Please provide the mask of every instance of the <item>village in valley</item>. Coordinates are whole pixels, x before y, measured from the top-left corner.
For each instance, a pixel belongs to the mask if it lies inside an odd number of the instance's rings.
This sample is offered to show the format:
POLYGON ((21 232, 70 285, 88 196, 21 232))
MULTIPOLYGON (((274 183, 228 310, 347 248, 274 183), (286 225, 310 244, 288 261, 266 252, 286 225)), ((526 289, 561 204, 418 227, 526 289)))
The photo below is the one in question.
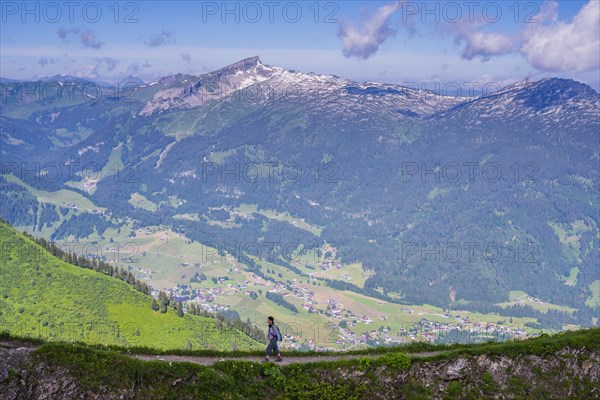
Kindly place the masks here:
POLYGON ((334 343, 303 336, 292 327, 288 330, 285 323, 281 324, 284 332, 284 344, 291 348, 298 349, 307 344, 311 347, 336 348, 351 348, 358 345, 389 345, 417 341, 433 342, 445 335, 452 333, 456 336, 461 336, 460 331, 468 335, 463 337, 468 341, 471 334, 479 334, 493 339, 508 338, 523 339, 527 337, 527 333, 524 329, 491 322, 473 322, 466 316, 462 316, 458 313, 449 314, 416 312, 407 306, 395 305, 399 312, 409 315, 414 314, 420 316, 420 321, 394 330, 387 324, 388 316, 375 311, 372 315, 357 315, 341 303, 332 298, 323 303, 316 301, 314 297, 315 293, 308 286, 296 283, 288 284, 278 283, 274 284, 253 274, 254 281, 245 280, 241 283, 233 284, 222 278, 218 280, 216 287, 206 288, 193 288, 189 285, 179 285, 174 288, 166 289, 175 299, 188 303, 194 303, 206 310, 215 313, 230 310, 232 306, 223 304, 220 300, 229 296, 247 295, 250 300, 258 295, 257 288, 263 293, 270 292, 278 293, 293 303, 301 302, 304 311, 322 316, 324 321, 322 329, 329 340, 335 338, 334 343), (446 319, 446 322, 437 322, 427 318, 446 319))
MULTIPOLYGON (((467 342, 485 338, 489 340, 524 339, 533 332, 518 324, 507 322, 505 317, 488 315, 485 320, 479 320, 471 313, 453 310, 446 311, 432 306, 417 306, 397 304, 327 287, 319 276, 333 276, 342 281, 352 281, 355 274, 338 260, 327 259, 305 276, 276 272, 274 266, 266 268, 266 278, 246 269, 229 254, 199 261, 179 255, 176 270, 182 274, 177 285, 160 287, 153 285, 153 296, 157 297, 161 289, 186 306, 193 304, 212 313, 224 313, 234 311, 244 320, 262 328, 266 315, 277 315, 284 339, 283 345, 288 348, 299 349, 349 349, 381 345, 391 345, 415 341, 439 342, 444 340, 467 342), (278 294, 283 300, 282 304, 276 304, 267 298, 267 294, 278 294)), ((157 232, 146 229, 135 232, 137 237, 156 236, 160 242, 187 241, 184 236, 168 230, 157 232)), ((139 266, 129 266, 136 277, 154 283, 156 271, 145 263, 140 262, 139 266)), ((141 252, 141 262, 150 253, 146 250, 141 252)), ((335 251, 329 248, 327 253, 335 255, 335 251)))

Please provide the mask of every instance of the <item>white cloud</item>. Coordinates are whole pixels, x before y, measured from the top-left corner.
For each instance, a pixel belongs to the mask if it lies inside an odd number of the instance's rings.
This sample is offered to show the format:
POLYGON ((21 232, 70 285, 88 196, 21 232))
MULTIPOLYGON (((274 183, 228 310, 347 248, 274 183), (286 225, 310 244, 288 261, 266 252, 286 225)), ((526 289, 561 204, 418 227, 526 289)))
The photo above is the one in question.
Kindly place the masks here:
POLYGON ((143 42, 148 46, 151 47, 157 47, 175 43, 175 39, 172 34, 172 32, 162 29, 160 33, 153 34, 148 41, 143 42))
POLYGON ((396 2, 380 7, 375 13, 364 20, 361 27, 357 28, 351 25, 346 21, 341 21, 338 30, 337 34, 343 42, 343 53, 346 58, 354 57, 362 59, 367 59, 376 53, 383 42, 396 34, 396 29, 389 26, 389 18, 400 8, 401 0, 396 2))
POLYGON ((42 67, 44 67, 49 64, 54 64, 54 59, 45 57, 41 56, 43 57, 40 57, 37 63, 42 67))
POLYGON ((548 71, 585 71, 600 68, 600 3, 596 0, 590 0, 579 12, 570 23, 556 22, 556 16, 551 14, 547 17, 552 19, 551 23, 538 25, 526 31, 524 40, 519 50, 532 66, 538 69, 548 71))
POLYGON ((471 32, 466 39, 467 44, 463 51, 462 56, 464 58, 470 60, 477 56, 481 56, 486 59, 494 55, 506 54, 514 51, 514 43, 513 39, 502 34, 491 32, 493 33, 487 33, 480 31, 471 32))
POLYGON ((477 57, 481 57, 486 60, 493 56, 497 56, 515 52, 522 55, 532 67, 542 71, 555 72, 562 72, 566 71, 579 72, 600 68, 600 3, 596 0, 590 0, 569 23, 558 21, 558 3, 552 0, 543 2, 540 11, 531 19, 536 22, 523 24, 520 30, 512 35, 507 35, 497 32, 486 32, 482 31, 490 24, 480 21, 476 21, 472 23, 462 22, 455 24, 446 24, 441 26, 442 31, 453 35, 456 43, 466 43, 462 53, 463 58, 470 60, 477 57))
MULTIPOLYGON (((443 35, 450 35, 454 40, 455 44, 464 46, 461 55, 463 59, 470 60, 481 57, 485 62, 492 57, 510 54, 519 54, 533 67, 541 71, 554 72, 577 72, 588 71, 600 68, 600 0, 589 0, 571 21, 558 21, 558 3, 553 0, 547 0, 542 3, 539 12, 531 19, 538 22, 524 23, 513 35, 490 30, 498 25, 484 20, 483 15, 470 21, 467 17, 454 22, 444 21, 435 25, 435 29, 443 35)), ((345 22, 341 23, 337 34, 343 41, 343 54, 347 57, 354 57, 366 59, 374 55, 385 40, 395 35, 397 31, 389 26, 389 18, 401 8, 402 1, 396 1, 380 8, 357 29, 345 22)), ((412 18, 404 27, 409 33, 414 33, 416 18, 412 18)))
POLYGON ((191 64, 192 60, 190 55, 188 54, 190 53, 180 53, 180 58, 184 61, 189 64, 191 64))
POLYGON ((134 75, 134 76, 139 74, 144 70, 151 67, 151 66, 147 60, 142 64, 135 62, 133 63, 128 66, 126 72, 127 75, 134 75))
POLYGON ((78 28, 66 29, 62 27, 57 30, 57 34, 62 41, 68 42, 69 35, 74 35, 78 37, 84 47, 89 48, 96 49, 100 49, 104 44, 103 42, 99 41, 94 32, 90 29, 86 29, 82 31, 78 28))
POLYGON ((120 61, 109 57, 103 57, 101 58, 95 58, 90 62, 82 66, 79 70, 76 75, 80 77, 94 79, 105 76, 116 68, 120 61))

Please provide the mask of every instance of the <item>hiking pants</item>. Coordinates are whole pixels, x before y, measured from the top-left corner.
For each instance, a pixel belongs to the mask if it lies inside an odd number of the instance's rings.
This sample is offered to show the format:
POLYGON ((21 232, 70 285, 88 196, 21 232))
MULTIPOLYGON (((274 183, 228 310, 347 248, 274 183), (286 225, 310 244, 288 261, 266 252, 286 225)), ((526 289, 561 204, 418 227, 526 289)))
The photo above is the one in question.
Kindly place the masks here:
POLYGON ((277 338, 272 338, 274 339, 271 339, 266 349, 266 356, 268 357, 270 354, 272 349, 274 351, 276 355, 279 354, 279 351, 277 343, 277 338))

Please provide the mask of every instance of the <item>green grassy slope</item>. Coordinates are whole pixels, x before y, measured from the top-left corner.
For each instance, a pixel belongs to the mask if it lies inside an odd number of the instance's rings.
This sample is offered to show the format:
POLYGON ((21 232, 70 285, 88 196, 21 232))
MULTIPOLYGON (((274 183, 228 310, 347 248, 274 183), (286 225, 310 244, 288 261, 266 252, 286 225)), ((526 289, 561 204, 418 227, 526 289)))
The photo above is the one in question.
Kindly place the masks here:
POLYGON ((318 399, 322 400, 379 399, 486 399, 496 398, 517 399, 587 399, 598 398, 597 382, 600 341, 599 328, 564 333, 516 342, 445 346, 426 345, 427 350, 441 353, 427 357, 416 357, 398 350, 417 350, 411 347, 390 349, 379 358, 358 357, 348 360, 292 364, 281 367, 273 363, 265 364, 243 361, 218 361, 211 368, 190 363, 144 362, 114 351, 101 350, 88 346, 76 346, 52 343, 43 345, 32 353, 32 357, 25 361, 28 366, 46 365, 58 372, 47 378, 36 372, 36 368, 8 367, 8 378, 0 382, 0 393, 3 388, 24 393, 54 386, 44 381, 60 381, 65 388, 72 382, 70 395, 84 397, 92 393, 101 393, 104 399, 116 399, 121 397, 152 399, 318 399))
POLYGON ((227 350, 234 348, 250 350, 259 348, 263 346, 237 330, 224 328, 215 319, 199 317, 186 314, 179 318, 171 307, 166 314, 152 311, 150 297, 139 292, 120 280, 66 263, 52 256, 31 240, 4 223, 0 223, 0 330, 12 335, 38 337, 48 340, 74 341, 92 344, 127 346, 141 346, 159 349, 204 348, 227 350))

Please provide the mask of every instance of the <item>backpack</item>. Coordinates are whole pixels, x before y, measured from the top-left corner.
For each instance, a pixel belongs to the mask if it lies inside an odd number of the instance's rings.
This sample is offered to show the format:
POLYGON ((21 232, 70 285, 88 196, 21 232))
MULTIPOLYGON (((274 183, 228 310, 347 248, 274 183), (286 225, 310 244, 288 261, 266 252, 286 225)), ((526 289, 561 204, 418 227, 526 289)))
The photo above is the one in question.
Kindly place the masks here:
POLYGON ((277 339, 277 341, 282 341, 282 337, 278 327, 274 324, 273 325, 273 330, 276 335, 277 339))

